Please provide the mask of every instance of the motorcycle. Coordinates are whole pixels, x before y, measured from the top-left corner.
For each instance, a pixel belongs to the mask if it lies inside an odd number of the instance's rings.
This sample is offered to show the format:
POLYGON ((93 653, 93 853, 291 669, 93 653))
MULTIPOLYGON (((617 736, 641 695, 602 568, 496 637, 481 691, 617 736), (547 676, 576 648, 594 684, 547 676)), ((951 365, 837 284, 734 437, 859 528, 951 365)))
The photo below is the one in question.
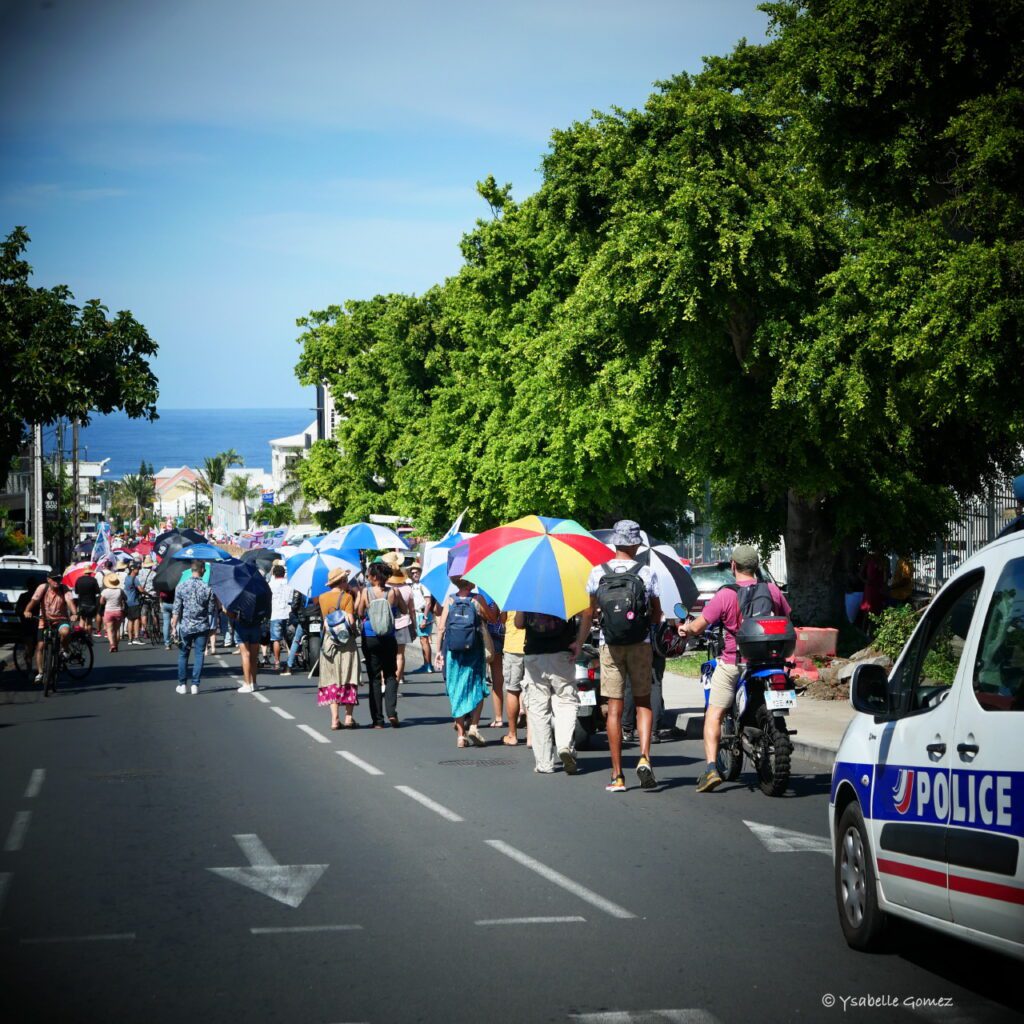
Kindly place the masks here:
MULTIPOLYGON (((760 790, 770 796, 781 796, 789 784, 793 747, 791 739, 797 731, 788 729, 786 719, 796 703, 796 691, 790 673, 795 663, 785 660, 795 651, 796 635, 790 620, 780 617, 744 619, 737 634, 737 644, 741 670, 732 708, 723 716, 716 767, 724 781, 736 781, 742 770, 745 756, 757 772, 760 790)), ((713 626, 706 631, 708 656, 701 669, 706 709, 710 693, 710 681, 724 646, 721 626, 713 626)))
POLYGON ((309 673, 312 669, 312 675, 319 675, 319 662, 322 639, 322 620, 318 612, 307 609, 303 609, 288 622, 285 628, 285 638, 289 650, 298 625, 301 624, 303 632, 295 660, 295 669, 309 673))
POLYGON ((598 647, 592 643, 584 643, 575 667, 575 678, 579 700, 574 735, 576 749, 589 749, 595 734, 605 728, 605 707, 600 698, 600 660, 598 647))

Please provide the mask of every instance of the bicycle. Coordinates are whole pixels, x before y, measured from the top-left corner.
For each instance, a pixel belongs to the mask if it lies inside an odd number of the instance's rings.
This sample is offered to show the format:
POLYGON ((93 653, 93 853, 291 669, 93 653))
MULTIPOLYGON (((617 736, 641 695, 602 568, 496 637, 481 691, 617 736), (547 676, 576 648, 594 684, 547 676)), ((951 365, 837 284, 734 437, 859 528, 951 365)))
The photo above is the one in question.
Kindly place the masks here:
MULTIPOLYGON (((92 639, 87 629, 75 627, 66 650, 61 650, 59 630, 48 624, 43 631, 44 651, 43 673, 44 697, 49 697, 56 689, 57 680, 62 671, 75 681, 79 681, 87 677, 95 663, 92 639)), ((14 645, 14 661, 16 669, 28 678, 34 675, 35 640, 26 638, 14 645)))
POLYGON ((146 620, 146 639, 151 647, 163 646, 162 623, 162 611, 160 601, 154 596, 150 595, 143 599, 143 616, 146 620))

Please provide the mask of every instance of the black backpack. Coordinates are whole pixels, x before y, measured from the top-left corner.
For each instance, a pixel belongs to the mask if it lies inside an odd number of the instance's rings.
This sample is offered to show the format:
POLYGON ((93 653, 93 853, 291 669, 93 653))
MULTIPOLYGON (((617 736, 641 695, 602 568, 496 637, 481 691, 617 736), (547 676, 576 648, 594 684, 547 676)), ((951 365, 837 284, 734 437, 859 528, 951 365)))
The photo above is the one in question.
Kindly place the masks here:
POLYGON ((753 585, 741 587, 737 584, 726 584, 727 588, 737 594, 737 601, 741 617, 741 622, 749 618, 772 616, 776 614, 773 598, 768 583, 760 581, 753 585))
POLYGON ((629 645, 643 642, 647 637, 650 625, 650 613, 646 586, 640 575, 641 564, 633 561, 624 571, 615 572, 607 562, 602 567, 604 574, 600 580, 596 596, 600 612, 605 644, 610 645, 629 645))

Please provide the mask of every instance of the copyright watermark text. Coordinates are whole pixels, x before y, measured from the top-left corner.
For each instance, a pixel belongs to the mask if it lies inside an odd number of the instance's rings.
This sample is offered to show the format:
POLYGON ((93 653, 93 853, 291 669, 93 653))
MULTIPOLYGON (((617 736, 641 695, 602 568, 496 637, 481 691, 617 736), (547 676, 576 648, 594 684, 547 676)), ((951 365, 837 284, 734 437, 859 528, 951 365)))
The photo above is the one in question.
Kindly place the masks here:
POLYGON ((840 1007, 845 1012, 850 1009, 883 1009, 901 1007, 914 1009, 944 1007, 948 1008, 954 1006, 952 997, 928 997, 908 996, 904 997, 886 994, 878 995, 871 994, 850 996, 826 993, 821 996, 821 1004, 826 1008, 840 1007))

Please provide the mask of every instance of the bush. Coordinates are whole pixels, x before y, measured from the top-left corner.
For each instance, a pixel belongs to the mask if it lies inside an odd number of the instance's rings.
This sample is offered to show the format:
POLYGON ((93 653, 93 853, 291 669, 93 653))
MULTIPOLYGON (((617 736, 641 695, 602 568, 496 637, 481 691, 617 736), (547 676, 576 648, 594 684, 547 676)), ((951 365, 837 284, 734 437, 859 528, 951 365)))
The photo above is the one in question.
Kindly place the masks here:
POLYGON ((913 632, 918 620, 917 612, 909 605, 902 605, 885 609, 879 614, 869 616, 875 633, 870 644, 874 649, 886 655, 895 661, 913 632))

